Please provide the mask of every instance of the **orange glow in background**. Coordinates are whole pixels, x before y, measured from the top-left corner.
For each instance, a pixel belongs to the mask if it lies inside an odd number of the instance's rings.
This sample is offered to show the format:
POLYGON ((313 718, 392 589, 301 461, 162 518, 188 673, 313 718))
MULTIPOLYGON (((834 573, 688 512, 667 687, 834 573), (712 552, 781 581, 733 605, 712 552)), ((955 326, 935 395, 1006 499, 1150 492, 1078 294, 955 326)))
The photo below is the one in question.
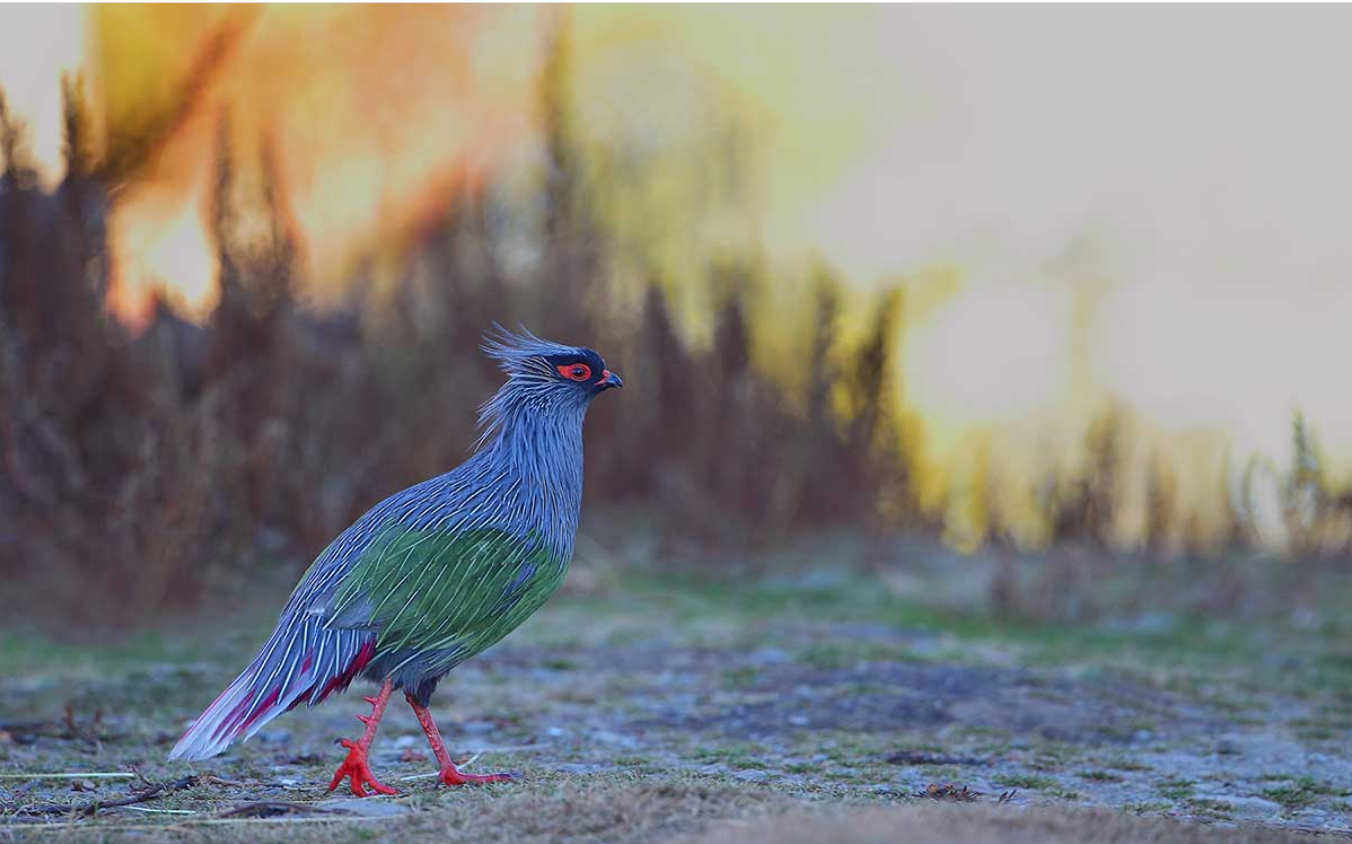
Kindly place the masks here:
MULTIPOLYGON (((924 422, 928 496, 954 497, 988 450, 1014 479, 1069 458, 1090 418, 1116 400, 1180 473, 1183 497, 1212 502, 1219 461, 1256 454, 1286 461, 1292 411, 1304 411, 1339 472, 1352 456, 1352 397, 1340 370, 1352 356, 1352 248, 1345 197, 1352 195, 1352 121, 1340 107, 1352 60, 1342 41, 1351 14, 1343 8, 1229 8, 1222 32, 1207 10, 1183 7, 855 7, 583 6, 570 11, 572 119, 579 141, 632 167, 604 208, 621 244, 662 267, 678 285, 728 246, 763 254, 777 278, 801 278, 806 261, 821 258, 861 293, 899 284, 907 299, 901 374, 906 404, 924 422), (710 200, 700 176, 730 143, 743 144, 734 196, 710 200)), ((398 249, 411 232, 440 215, 448 186, 494 177, 510 185, 539 169, 537 82, 555 10, 530 7, 27 7, 0 32, 0 86, 33 131, 33 148, 49 184, 60 178, 60 73, 81 69, 102 127, 160 126, 155 142, 117 197, 110 235, 117 270, 112 308, 135 324, 158 288, 193 314, 210 310, 218 268, 206 227, 219 120, 228 113, 230 140, 246 172, 256 175, 265 137, 272 142, 285 203, 302 238, 307 295, 323 304, 358 256, 398 249)))
POLYGON ((118 307, 134 309, 152 288, 163 288, 192 312, 210 309, 215 292, 215 258, 202 230, 214 177, 219 120, 228 119, 229 141, 244 176, 255 175, 264 139, 272 141, 285 202, 305 242, 303 275, 318 281, 310 293, 323 298, 355 254, 389 242, 438 209, 432 205, 454 182, 509 161, 531 129, 536 60, 534 11, 519 8, 409 7, 398 12, 358 6, 185 7, 164 11, 157 7, 107 6, 88 11, 99 42, 95 90, 111 125, 137 125, 177 111, 172 128, 118 201, 113 237, 119 273, 118 307), (490 30, 515 30, 525 42, 495 40, 490 30), (163 96, 144 96, 147 87, 163 96))

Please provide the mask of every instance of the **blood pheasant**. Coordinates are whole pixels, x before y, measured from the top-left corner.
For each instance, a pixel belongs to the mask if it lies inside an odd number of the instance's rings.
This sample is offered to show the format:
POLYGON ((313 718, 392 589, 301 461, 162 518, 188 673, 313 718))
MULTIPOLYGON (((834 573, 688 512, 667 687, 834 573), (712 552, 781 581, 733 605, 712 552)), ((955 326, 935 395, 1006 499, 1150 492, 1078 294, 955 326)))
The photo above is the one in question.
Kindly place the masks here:
POLYGON ((303 703, 314 706, 359 676, 380 684, 360 739, 341 742, 350 751, 329 785, 330 791, 349 776, 353 793, 366 797, 366 784, 382 794, 395 792, 372 775, 367 754, 392 691, 403 689, 441 766, 440 781, 449 785, 510 780, 509 774, 473 776, 458 771, 446 751, 427 705, 440 679, 459 664, 496 643, 538 609, 561 583, 573 552, 582 491, 582 425, 590 403, 600 392, 623 385, 593 350, 547 342, 525 331, 518 336, 497 327, 482 347, 507 373, 507 380, 479 412, 482 434, 475 453, 458 468, 392 495, 364 514, 321 553, 293 592, 268 640, 251 662, 192 725, 170 753, 170 758, 203 759, 220 753, 234 741, 247 739, 278 715, 303 703))

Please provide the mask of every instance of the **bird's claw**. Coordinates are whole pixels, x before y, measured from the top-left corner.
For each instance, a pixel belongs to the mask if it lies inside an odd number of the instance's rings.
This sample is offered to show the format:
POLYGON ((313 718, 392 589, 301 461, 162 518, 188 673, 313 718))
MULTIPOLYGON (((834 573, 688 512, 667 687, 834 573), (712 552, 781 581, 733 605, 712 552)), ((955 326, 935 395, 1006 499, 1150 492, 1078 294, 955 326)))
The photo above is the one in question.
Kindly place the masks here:
POLYGON ((346 738, 339 743, 350 751, 336 772, 327 790, 334 791, 345 778, 350 777, 351 792, 358 797, 372 796, 366 789, 367 784, 377 793, 389 795, 398 794, 397 790, 381 783, 375 778, 369 767, 367 747, 346 738))

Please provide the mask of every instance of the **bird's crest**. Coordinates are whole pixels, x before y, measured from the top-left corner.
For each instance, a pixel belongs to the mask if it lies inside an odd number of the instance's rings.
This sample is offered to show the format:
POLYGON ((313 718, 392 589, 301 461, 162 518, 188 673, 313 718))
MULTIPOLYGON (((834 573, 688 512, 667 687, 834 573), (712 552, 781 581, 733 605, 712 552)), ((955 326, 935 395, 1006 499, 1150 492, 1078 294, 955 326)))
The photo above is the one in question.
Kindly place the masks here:
POLYGON ((558 381, 554 368, 547 359, 554 356, 577 354, 578 348, 544 340, 519 324, 517 333, 511 332, 495 321, 489 331, 485 333, 481 348, 485 355, 494 360, 508 376, 507 382, 481 406, 478 421, 479 435, 473 450, 478 450, 499 431, 511 407, 546 389, 556 386, 558 381))
POLYGON ((575 348, 541 339, 523 326, 518 326, 518 333, 511 332, 495 321, 491 329, 485 333, 481 348, 485 355, 498 362, 501 369, 511 377, 529 378, 550 377, 553 371, 542 360, 547 357, 577 352, 575 348))

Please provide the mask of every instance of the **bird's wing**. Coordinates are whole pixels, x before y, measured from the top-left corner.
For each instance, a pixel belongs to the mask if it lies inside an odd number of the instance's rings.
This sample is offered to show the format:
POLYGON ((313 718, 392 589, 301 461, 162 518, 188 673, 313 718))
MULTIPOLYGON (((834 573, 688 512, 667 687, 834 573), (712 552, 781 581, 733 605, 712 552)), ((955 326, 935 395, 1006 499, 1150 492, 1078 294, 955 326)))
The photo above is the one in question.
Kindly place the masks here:
POLYGON ((560 585, 567 562, 537 535, 519 535, 500 528, 441 529, 388 525, 356 557, 321 610, 328 629, 375 629, 378 653, 452 649, 468 657, 496 642, 533 612, 560 585))

